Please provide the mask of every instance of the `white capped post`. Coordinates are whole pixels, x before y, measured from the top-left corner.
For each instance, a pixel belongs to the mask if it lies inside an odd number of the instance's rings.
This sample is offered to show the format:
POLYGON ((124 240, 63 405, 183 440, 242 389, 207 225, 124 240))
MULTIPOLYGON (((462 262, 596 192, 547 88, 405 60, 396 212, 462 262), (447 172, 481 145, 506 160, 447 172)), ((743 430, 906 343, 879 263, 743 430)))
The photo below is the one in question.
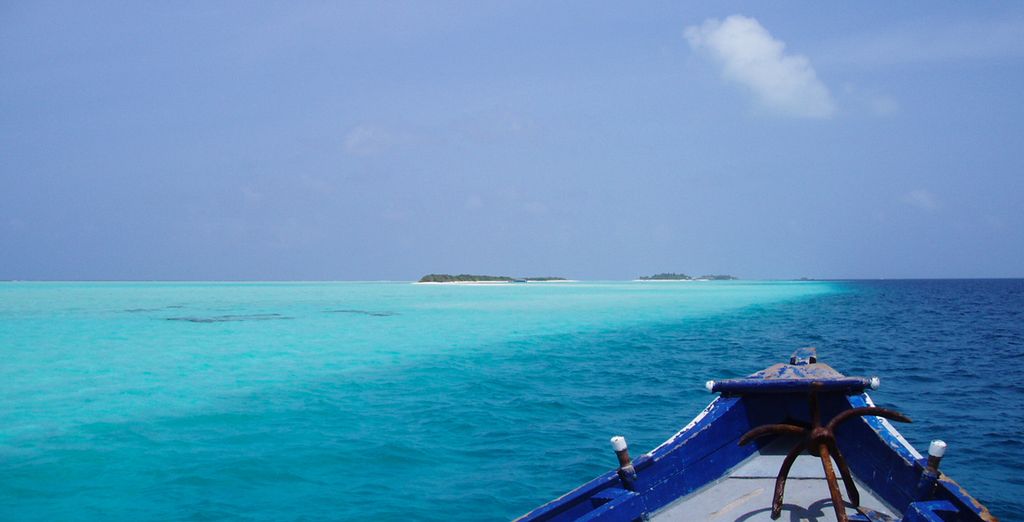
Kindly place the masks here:
POLYGON ((937 473, 938 471, 939 464, 947 449, 947 444, 942 440, 934 440, 929 444, 928 454, 927 469, 932 472, 937 473))
POLYGON ((628 449, 628 446, 624 437, 622 436, 613 436, 610 440, 614 451, 617 453, 628 449))
POLYGON ((619 463, 618 475, 626 489, 632 490, 634 481, 636 477, 636 472, 631 460, 628 450, 628 445, 624 436, 612 436, 610 441, 618 459, 619 463))

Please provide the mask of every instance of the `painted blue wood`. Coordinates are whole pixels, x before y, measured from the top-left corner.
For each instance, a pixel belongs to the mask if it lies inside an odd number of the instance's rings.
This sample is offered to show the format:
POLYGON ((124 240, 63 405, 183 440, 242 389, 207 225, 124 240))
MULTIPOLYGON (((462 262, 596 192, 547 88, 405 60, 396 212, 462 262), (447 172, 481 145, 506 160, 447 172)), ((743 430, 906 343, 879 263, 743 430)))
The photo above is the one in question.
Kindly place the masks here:
POLYGON ((944 522, 948 519, 940 513, 949 513, 955 515, 958 511, 957 507, 950 502, 946 501, 923 501, 911 503, 908 507, 902 521, 905 522, 944 522))
POLYGON ((642 515, 646 510, 640 497, 637 493, 620 488, 608 488, 591 500, 597 501, 594 509, 576 520, 580 522, 627 522, 640 519, 642 515))
POLYGON ((614 469, 583 485, 555 500, 543 505, 520 518, 520 520, 541 521, 568 520, 576 520, 593 510, 594 506, 590 499, 605 489, 622 486, 614 469))
POLYGON ((793 393, 815 391, 820 393, 827 392, 838 392, 850 394, 860 393, 871 386, 869 379, 860 377, 848 377, 837 379, 813 379, 809 378, 767 379, 756 378, 746 379, 734 379, 715 381, 711 391, 733 396, 755 393, 793 393))
MULTIPOLYGON (((824 422, 843 410, 870 405, 870 398, 862 391, 871 384, 867 378, 844 376, 826 365, 817 363, 813 348, 795 352, 790 364, 777 364, 743 379, 719 380, 712 389, 722 392, 692 424, 652 451, 634 460, 637 477, 630 490, 625 489, 614 469, 521 517, 525 521, 637 521, 678 499, 720 478, 770 440, 760 440, 745 446, 738 446, 739 437, 752 428, 763 424, 784 422, 809 424, 810 420, 808 393, 812 389, 818 393, 821 415, 824 422)), ((954 482, 941 475, 927 498, 920 498, 917 487, 924 469, 923 464, 888 423, 877 417, 866 417, 845 423, 836 430, 837 443, 855 475, 885 501, 900 510, 907 520, 954 520, 977 521, 990 519, 987 510, 954 482)))
MULTIPOLYGON (((892 506, 905 506, 915 499, 913 493, 920 473, 915 464, 915 457, 878 417, 866 417, 859 420, 847 422, 836 430, 837 445, 845 457, 853 473, 870 487, 879 496, 892 506)), ((866 394, 844 398, 848 403, 845 409, 852 407, 865 407, 870 403, 866 394)))

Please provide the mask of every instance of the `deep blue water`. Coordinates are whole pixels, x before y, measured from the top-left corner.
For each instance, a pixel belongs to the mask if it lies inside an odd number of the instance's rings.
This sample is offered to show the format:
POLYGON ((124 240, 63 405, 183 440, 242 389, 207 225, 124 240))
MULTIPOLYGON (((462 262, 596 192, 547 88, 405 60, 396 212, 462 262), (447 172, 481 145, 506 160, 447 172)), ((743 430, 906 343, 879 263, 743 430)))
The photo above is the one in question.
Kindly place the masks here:
POLYGON ((0 283, 0 520, 216 519, 271 520, 288 519, 480 520, 512 518, 614 466, 607 440, 611 434, 626 434, 635 452, 649 450, 681 427, 712 398, 701 387, 705 379, 741 376, 783 359, 797 346, 815 345, 822 360, 846 373, 882 376, 875 402, 907 412, 916 422, 899 428, 920 449, 939 436, 951 445, 942 468, 1005 520, 1021 519, 1024 505, 1024 280, 780 283, 598 283, 456 287, 377 283, 203 284, 138 283, 0 283))

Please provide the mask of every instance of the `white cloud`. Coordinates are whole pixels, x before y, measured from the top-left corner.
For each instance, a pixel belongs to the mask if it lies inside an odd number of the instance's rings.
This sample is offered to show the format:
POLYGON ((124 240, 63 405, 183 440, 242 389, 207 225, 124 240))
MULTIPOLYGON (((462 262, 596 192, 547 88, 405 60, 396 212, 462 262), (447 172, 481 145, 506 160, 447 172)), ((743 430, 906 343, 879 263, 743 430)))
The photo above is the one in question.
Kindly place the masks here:
POLYGON ((722 68, 725 77, 749 88, 763 105, 782 114, 798 117, 825 118, 832 116, 837 110, 828 89, 818 78, 808 59, 804 56, 785 53, 785 43, 773 37, 756 19, 739 15, 732 15, 723 20, 709 19, 698 26, 687 27, 684 34, 689 43, 694 50, 708 53, 722 68))
POLYGON ((908 192, 903 198, 904 202, 920 209, 928 211, 932 211, 936 210, 940 207, 940 203, 937 197, 931 192, 925 189, 918 189, 908 192))

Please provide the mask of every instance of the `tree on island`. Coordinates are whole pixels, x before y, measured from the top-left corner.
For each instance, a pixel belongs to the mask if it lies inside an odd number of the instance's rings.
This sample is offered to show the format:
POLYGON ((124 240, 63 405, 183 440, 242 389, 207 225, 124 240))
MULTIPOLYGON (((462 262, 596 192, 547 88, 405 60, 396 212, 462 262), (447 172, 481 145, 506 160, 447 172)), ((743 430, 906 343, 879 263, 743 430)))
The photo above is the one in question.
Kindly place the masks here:
POLYGON ((661 273, 649 276, 642 276, 637 279, 647 281, 678 281, 701 280, 735 280, 739 278, 731 275, 717 274, 704 275, 697 278, 694 278, 688 275, 680 273, 661 273))
POLYGON ((513 281, 513 277, 503 276, 475 275, 467 274, 452 275, 447 274, 429 274, 421 277, 420 282, 491 282, 504 281, 509 282, 513 281))
POLYGON ((688 275, 680 273, 660 273, 655 275, 647 276, 642 276, 638 278, 641 280, 691 280, 692 278, 688 275))

